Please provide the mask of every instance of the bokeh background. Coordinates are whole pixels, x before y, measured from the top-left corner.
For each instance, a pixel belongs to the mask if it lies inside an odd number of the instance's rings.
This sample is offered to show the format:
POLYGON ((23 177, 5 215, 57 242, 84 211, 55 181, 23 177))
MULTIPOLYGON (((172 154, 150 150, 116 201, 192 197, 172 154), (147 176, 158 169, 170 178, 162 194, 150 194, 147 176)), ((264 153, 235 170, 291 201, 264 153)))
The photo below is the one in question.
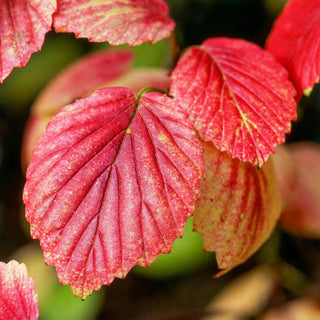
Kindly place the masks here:
MULTIPOLYGON (((71 289, 59 285, 53 267, 45 266, 38 241, 30 238, 28 225, 24 218, 24 207, 21 199, 25 179, 20 166, 20 152, 23 133, 31 105, 39 93, 56 74, 68 65, 88 52, 107 49, 108 45, 104 43, 100 44, 90 43, 85 39, 77 39, 71 34, 55 34, 52 30, 47 35, 41 52, 35 53, 24 69, 15 69, 0 87, 0 260, 6 262, 13 259, 26 263, 31 276, 35 277, 40 309, 40 319, 45 320, 129 319, 133 320, 192 319, 201 319, 206 313, 208 319, 257 319, 264 311, 311 293, 316 297, 320 291, 320 242, 292 236, 277 228, 271 237, 256 254, 244 264, 223 277, 216 279, 212 277, 217 270, 214 253, 203 253, 200 235, 193 232, 190 219, 183 239, 177 240, 171 254, 160 257, 150 269, 136 268, 123 280, 117 279, 110 285, 82 301, 72 296, 71 289), (260 265, 270 265, 277 274, 277 281, 272 280, 273 288, 269 293, 264 292, 265 303, 259 300, 258 307, 237 318, 228 318, 225 314, 206 309, 210 302, 216 298, 238 276, 260 265)), ((247 39, 263 47, 274 20, 281 10, 286 0, 167 0, 171 16, 176 22, 176 39, 178 47, 182 50, 191 45, 198 45, 208 37, 223 36, 247 39)), ((294 124, 292 133, 287 138, 288 144, 302 139, 320 143, 320 91, 317 86, 309 98, 303 98, 299 106, 299 120, 294 124)), ((165 40, 153 45, 146 44, 133 48, 135 55, 134 67, 164 67, 171 68, 173 64, 169 41, 165 40)), ((233 302, 230 297, 230 309, 233 302)))

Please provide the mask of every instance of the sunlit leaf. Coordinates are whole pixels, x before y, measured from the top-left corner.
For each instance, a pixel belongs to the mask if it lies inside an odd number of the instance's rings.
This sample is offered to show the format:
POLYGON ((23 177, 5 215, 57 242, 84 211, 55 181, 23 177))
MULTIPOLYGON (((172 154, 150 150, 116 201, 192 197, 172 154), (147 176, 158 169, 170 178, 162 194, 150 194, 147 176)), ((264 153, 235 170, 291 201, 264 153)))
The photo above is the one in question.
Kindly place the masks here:
POLYGON ((38 304, 38 299, 35 290, 34 279, 28 277, 27 267, 13 260, 6 264, 0 261, 0 319, 25 320, 37 320, 39 315, 38 304))
POLYGON ((291 0, 287 4, 275 23, 267 42, 267 50, 274 54, 277 59, 288 69, 290 76, 298 92, 297 99, 298 101, 303 93, 309 94, 316 82, 319 82, 320 70, 320 27, 319 23, 320 17, 320 0, 291 0))
POLYGON ((171 77, 172 83, 170 94, 174 96, 190 114, 196 128, 204 140, 213 142, 220 151, 225 151, 234 158, 240 158, 243 162, 249 161, 256 165, 262 165, 267 159, 270 153, 274 152, 276 145, 284 142, 286 133, 291 130, 291 120, 296 119, 296 104, 294 100, 295 91, 284 68, 276 62, 272 55, 253 44, 243 40, 222 38, 213 38, 206 41, 199 47, 190 47, 180 59, 171 77))
POLYGON ((113 45, 117 45, 127 43, 132 46, 141 44, 147 41, 153 43, 169 36, 174 27, 174 22, 168 16, 168 8, 166 4, 163 0, 104 0, 100 1, 90 0, 58 0, 58 11, 54 19, 54 26, 57 32, 74 32, 79 37, 85 37, 92 41, 107 41, 113 45))
POLYGON ((40 50, 43 43, 46 32, 51 29, 52 19, 52 15, 56 9, 56 1, 52 0, 31 0, 21 1, 15 0, 11 1, 7 0, 2 0, 0 3, 0 80, 1 83, 10 73, 14 67, 24 67, 33 52, 40 50))
POLYGON ((69 284, 76 295, 84 298, 103 284, 109 284, 116 277, 123 277, 136 264, 147 266, 161 253, 169 253, 175 239, 181 237, 188 217, 193 213, 195 199, 199 197, 201 175, 204 168, 201 144, 195 135, 193 126, 184 110, 178 106, 174 100, 160 93, 150 92, 136 98, 129 89, 116 87, 101 90, 62 109, 51 121, 36 147, 33 158, 27 171, 27 181, 24 192, 24 201, 26 205, 26 217, 31 226, 31 235, 35 238, 39 238, 47 264, 56 266, 59 279, 62 284, 69 284))
POLYGON ((103 86, 109 81, 111 81, 123 74, 128 70, 133 59, 132 51, 126 50, 107 50, 86 55, 64 70, 56 77, 48 85, 42 92, 34 103, 31 109, 31 113, 25 129, 22 147, 22 166, 24 171, 32 158, 32 152, 36 143, 45 130, 46 125, 55 114, 64 106, 71 103, 76 99, 86 96, 96 89, 103 86))
POLYGON ((271 160, 266 163, 261 169, 257 169, 248 163, 243 163, 237 159, 233 159, 228 155, 219 151, 210 143, 204 143, 206 166, 206 175, 201 184, 201 197, 197 203, 194 216, 194 230, 203 234, 204 249, 208 251, 215 251, 219 268, 223 269, 222 274, 243 262, 254 253, 269 236, 281 212, 281 203, 271 160))

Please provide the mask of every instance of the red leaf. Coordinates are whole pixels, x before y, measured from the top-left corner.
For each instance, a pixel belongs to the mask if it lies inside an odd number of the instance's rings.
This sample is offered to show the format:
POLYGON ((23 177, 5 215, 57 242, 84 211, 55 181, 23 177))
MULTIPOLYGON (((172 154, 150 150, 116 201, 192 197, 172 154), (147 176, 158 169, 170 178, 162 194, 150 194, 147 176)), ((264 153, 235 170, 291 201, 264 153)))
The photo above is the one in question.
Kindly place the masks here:
POLYGON ((222 38, 214 38, 206 41, 199 47, 191 47, 181 58, 172 74, 171 94, 175 97, 190 114, 196 128, 204 140, 213 142, 219 150, 228 152, 233 158, 237 157, 244 162, 249 161, 256 165, 262 165, 274 150, 276 145, 285 141, 285 133, 290 131, 291 125, 290 121, 296 118, 296 104, 293 98, 295 91, 292 85, 287 78, 287 74, 284 68, 276 62, 272 55, 253 44, 242 40, 222 38))
POLYGON ((31 114, 26 126, 22 147, 22 166, 24 171, 32 158, 32 152, 36 143, 45 130, 46 125, 55 114, 64 106, 71 103, 76 99, 88 95, 100 87, 102 87, 108 82, 114 80, 127 71, 133 59, 132 51, 126 50, 108 50, 99 52, 88 54, 64 70, 55 78, 51 82, 42 92, 37 99, 31 109, 31 114))
POLYGON ((38 302, 38 298, 35 292, 34 278, 29 278, 26 266, 15 261, 11 261, 7 264, 0 262, 0 319, 21 320, 35 320, 39 318, 38 302))
POLYGON ((319 24, 320 16, 320 0, 290 0, 287 4, 275 23, 267 42, 267 50, 274 54, 277 59, 286 67, 292 80, 295 85, 298 92, 297 99, 298 101, 303 93, 309 94, 315 83, 319 82, 320 70, 320 28, 319 24))
POLYGON ((52 19, 52 15, 56 9, 56 1, 52 0, 29 0, 23 1, 11 0, 13 1, 3 0, 0 3, 0 34, 1 38, 0 47, 0 82, 2 82, 10 73, 14 67, 24 67, 33 52, 40 50, 43 43, 46 32, 51 29, 52 19))
POLYGON ((83 57, 61 72, 45 89, 41 94, 33 107, 33 113, 40 115, 44 114, 49 115, 56 114, 61 107, 72 102, 76 99, 88 95, 108 82, 114 80, 130 68, 130 66, 133 60, 133 55, 131 51, 122 49, 123 50, 108 50, 91 53, 83 57))
POLYGON ((153 43, 165 38, 168 38, 174 27, 174 23, 171 19, 167 17, 168 12, 168 8, 166 4, 163 0, 110 0, 95 1, 79 0, 58 0, 58 11, 54 19, 54 25, 57 32, 74 32, 79 37, 85 37, 92 41, 96 41, 100 42, 107 41, 112 45, 118 45, 127 43, 132 46, 141 44, 147 41, 153 43))
POLYGON ((129 89, 116 87, 103 89, 62 109, 50 122, 45 133, 36 146, 34 156, 27 171, 27 181, 24 193, 24 199, 26 206, 26 217, 31 225, 31 235, 35 238, 39 238, 45 257, 46 263, 56 266, 58 275, 62 284, 70 284, 75 295, 85 297, 103 284, 109 284, 116 277, 123 277, 136 264, 147 266, 161 253, 169 253, 175 239, 181 237, 188 217, 193 213, 194 201, 199 195, 201 173, 203 169, 203 161, 201 145, 193 131, 193 126, 182 108, 177 106, 174 100, 155 92, 146 93, 137 100, 129 89))
POLYGON ((206 166, 206 175, 201 184, 201 197, 198 201, 194 215, 194 230, 203 234, 204 250, 209 251, 215 251, 219 268, 224 269, 220 274, 224 273, 243 262, 254 253, 269 236, 281 212, 281 203, 271 159, 259 170, 248 163, 243 163, 237 159, 233 159, 225 153, 219 151, 210 143, 204 143, 206 166))

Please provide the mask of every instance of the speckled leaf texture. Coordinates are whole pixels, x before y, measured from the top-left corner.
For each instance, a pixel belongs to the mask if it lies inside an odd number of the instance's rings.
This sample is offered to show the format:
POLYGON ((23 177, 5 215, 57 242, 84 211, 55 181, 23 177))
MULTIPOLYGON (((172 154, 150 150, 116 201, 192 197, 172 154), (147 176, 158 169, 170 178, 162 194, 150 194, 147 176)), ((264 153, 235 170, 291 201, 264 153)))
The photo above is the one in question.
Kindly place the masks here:
POLYGON ((218 151, 211 142, 205 142, 204 147, 206 166, 206 175, 201 184, 201 196, 197 203, 194 215, 194 230, 203 234, 204 250, 215 252, 219 268, 223 269, 221 275, 248 259, 270 235, 281 213, 281 201, 271 159, 259 170, 248 163, 243 163, 238 159, 232 159, 227 153, 218 151))
POLYGON ((320 0, 290 0, 287 4, 275 23, 267 42, 267 50, 274 54, 277 59, 288 69, 291 78, 296 87, 298 93, 297 98, 298 101, 303 93, 309 94, 316 82, 319 82, 320 70, 320 0))
POLYGON ((13 260, 7 263, 0 262, 0 319, 7 320, 37 320, 39 316, 38 302, 38 298, 35 292, 35 288, 34 279, 28 277, 28 273, 25 264, 20 264, 13 260))
POLYGON ((51 29, 52 19, 52 15, 56 9, 56 1, 52 0, 0 0, 0 36, 1 40, 0 45, 0 82, 2 82, 10 73, 14 67, 24 67, 28 61, 32 53, 39 50, 43 43, 46 32, 51 29))
POLYGON ((170 92, 188 112, 203 140, 212 142, 221 151, 225 151, 234 158, 238 158, 243 162, 247 161, 259 166, 266 162, 269 155, 274 152, 276 145, 284 142, 285 136, 291 129, 291 120, 296 119, 295 89, 288 79, 287 72, 275 59, 272 55, 254 44, 241 39, 217 38, 207 39, 201 46, 190 47, 180 59, 171 76, 172 84, 170 92))
POLYGON ((107 41, 112 45, 118 45, 127 43, 132 46, 138 45, 147 42, 153 43, 168 37, 173 29, 175 24, 168 16, 168 8, 166 4, 163 0, 103 0, 99 1, 93 0, 58 0, 58 11, 54 19, 54 27, 59 32, 74 32, 79 37, 85 37, 92 41, 102 42, 107 41))
POLYGON ((63 108, 49 123, 46 131, 35 148, 34 156, 27 170, 27 180, 24 192, 24 201, 26 205, 26 218, 30 223, 32 237, 40 239, 46 263, 55 266, 61 283, 70 285, 75 295, 84 298, 94 290, 98 290, 102 284, 110 284, 115 277, 124 277, 135 264, 147 266, 161 253, 169 253, 175 239, 181 237, 188 217, 193 214, 195 199, 199 197, 201 177, 204 169, 204 163, 201 144, 195 134, 193 125, 185 112, 174 100, 160 93, 150 92, 140 95, 137 99, 129 89, 120 87, 112 87, 96 91, 91 95, 63 108))
POLYGON ((24 173, 32 157, 32 151, 36 143, 45 130, 45 128, 50 119, 64 106, 71 103, 76 99, 90 94, 96 89, 103 87, 110 81, 114 80, 129 70, 133 59, 132 51, 121 49, 115 50, 108 50, 91 53, 83 57, 58 74, 41 93, 35 101, 31 109, 29 118, 25 128, 22 146, 21 158, 21 162, 24 173))

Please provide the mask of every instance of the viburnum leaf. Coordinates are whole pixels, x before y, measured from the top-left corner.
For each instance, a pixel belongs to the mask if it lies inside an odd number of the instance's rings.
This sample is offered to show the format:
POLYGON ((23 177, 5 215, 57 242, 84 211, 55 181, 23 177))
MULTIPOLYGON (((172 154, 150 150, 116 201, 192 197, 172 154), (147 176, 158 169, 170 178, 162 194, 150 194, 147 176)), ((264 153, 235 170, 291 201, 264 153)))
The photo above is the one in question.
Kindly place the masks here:
POLYGON ((276 145, 285 141, 285 134, 291 130, 291 120, 296 119, 296 104, 294 99, 295 91, 293 86, 289 80, 286 70, 276 61, 272 55, 255 45, 244 40, 223 38, 212 38, 204 42, 201 46, 189 48, 180 59, 171 76, 172 83, 170 92, 189 113, 204 141, 211 141, 221 151, 225 151, 234 158, 240 158, 243 162, 248 161, 259 166, 266 162, 269 155, 273 153, 276 145))
POLYGON ((95 52, 86 55, 64 70, 56 77, 51 82, 40 95, 33 107, 32 112, 36 114, 55 114, 63 106, 71 103, 76 99, 88 95, 93 91, 102 86, 109 81, 115 80, 119 76, 128 71, 133 61, 133 54, 131 50, 121 49, 115 50, 107 50, 95 52))
POLYGON ((280 191, 283 203, 284 204, 280 221, 281 226, 288 232, 300 237, 320 239, 320 206, 319 202, 320 190, 319 182, 320 176, 320 148, 318 144, 309 142, 297 142, 299 143, 290 144, 277 151, 274 157, 275 167, 280 191))
POLYGON ((21 156, 22 169, 25 171, 32 157, 32 152, 36 143, 45 130, 45 128, 50 119, 64 106, 71 103, 76 99, 88 95, 97 89, 104 86, 109 81, 115 80, 118 77, 128 71, 133 59, 133 55, 131 51, 122 49, 123 50, 106 50, 88 54, 64 70, 55 78, 50 83, 41 93, 32 106, 30 114, 24 133, 21 156))
POLYGON ((25 264, 20 264, 13 260, 8 263, 0 262, 0 319, 21 320, 35 320, 39 318, 38 298, 35 292, 35 288, 34 279, 28 277, 28 273, 25 264))
POLYGON ((40 139, 35 149, 33 158, 27 170, 27 180, 24 192, 24 201, 26 205, 26 218, 30 223, 32 237, 39 238, 47 264, 56 266, 59 279, 62 284, 69 284, 74 294, 83 298, 102 285, 111 283, 115 277, 124 277, 135 264, 147 266, 161 253, 169 253, 176 238, 181 237, 188 217, 193 214, 194 203, 200 192, 200 181, 204 166, 201 144, 195 134, 193 125, 185 112, 174 100, 160 93, 152 92, 140 94, 137 99, 129 89, 120 87, 113 87, 98 90, 91 95, 63 108, 48 124, 46 132, 40 139))
POLYGON ((248 163, 243 163, 238 159, 233 159, 227 154, 216 149, 210 141, 203 144, 206 164, 206 175, 201 184, 201 197, 197 202, 194 217, 194 230, 203 234, 204 250, 215 252, 219 268, 224 269, 220 274, 224 273, 243 262, 254 253, 269 236, 281 212, 281 203, 271 159, 259 170, 248 163))
POLYGON ((0 82, 2 82, 10 73, 14 67, 24 67, 33 52, 40 50, 43 43, 46 32, 51 29, 52 19, 52 15, 56 9, 56 0, 29 0, 21 1, 15 0, 11 1, 7 0, 0 0, 0 35, 1 39, 0 46, 0 82))
POLYGON ((319 23, 320 17, 320 0, 290 0, 287 4, 282 12, 276 21, 267 41, 267 50, 274 54, 277 59, 286 67, 298 93, 297 99, 298 101, 303 93, 309 94, 316 82, 319 82, 320 70, 320 27, 319 23))
POLYGON ((100 42, 107 41, 112 45, 118 45, 127 43, 132 46, 141 44, 147 41, 153 43, 165 38, 168 38, 174 27, 174 22, 167 16, 168 12, 168 8, 166 4, 163 0, 105 0, 99 1, 89 0, 58 0, 58 11, 54 18, 54 26, 57 32, 74 32, 77 37, 85 37, 92 41, 96 41, 100 42))

